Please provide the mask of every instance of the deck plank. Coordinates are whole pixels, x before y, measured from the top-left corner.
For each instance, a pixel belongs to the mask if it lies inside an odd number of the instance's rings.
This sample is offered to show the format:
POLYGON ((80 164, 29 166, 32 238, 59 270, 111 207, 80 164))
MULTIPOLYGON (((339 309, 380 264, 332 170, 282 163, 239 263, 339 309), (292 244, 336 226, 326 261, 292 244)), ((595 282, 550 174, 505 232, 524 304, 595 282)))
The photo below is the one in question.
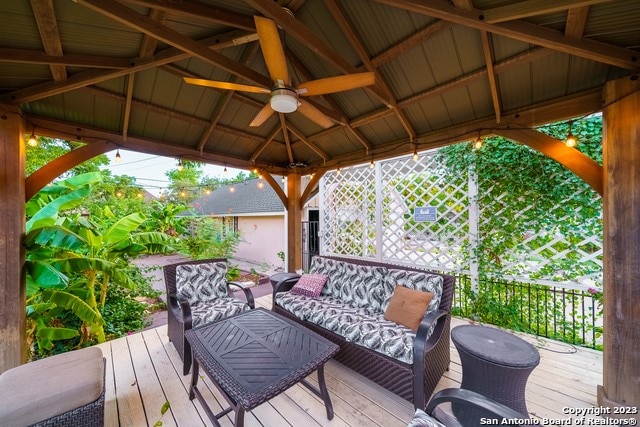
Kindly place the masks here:
MULTIPOLYGON (((163 425, 193 426, 212 425, 199 402, 187 399, 191 375, 182 376, 182 361, 168 339, 166 325, 100 345, 107 360, 106 385, 105 426, 130 426, 153 425, 159 418, 159 409, 165 401, 169 401, 170 409, 162 419, 163 425)), ((327 420, 323 401, 300 385, 296 385, 245 415, 246 427, 298 427, 405 426, 413 414, 413 405, 333 360, 326 364, 325 375, 335 413, 334 420, 327 420)), ((563 407, 585 407, 596 405, 596 385, 602 382, 602 354, 596 351, 575 347, 549 340, 518 334, 539 348, 542 362, 532 373, 527 384, 526 397, 531 417, 567 419, 563 407)), ((463 375, 458 353, 452 343, 450 370, 445 372, 435 390, 459 386, 463 375)), ((209 378, 201 373, 199 387, 214 412, 219 411, 228 404, 209 378)), ((271 308, 271 295, 256 299, 256 307, 271 308)), ((228 415, 219 420, 222 426, 233 427, 233 418, 228 415)), ((454 318, 451 327, 469 323, 463 319, 454 318)), ((308 378, 311 383, 317 384, 317 376, 313 374, 308 378)))

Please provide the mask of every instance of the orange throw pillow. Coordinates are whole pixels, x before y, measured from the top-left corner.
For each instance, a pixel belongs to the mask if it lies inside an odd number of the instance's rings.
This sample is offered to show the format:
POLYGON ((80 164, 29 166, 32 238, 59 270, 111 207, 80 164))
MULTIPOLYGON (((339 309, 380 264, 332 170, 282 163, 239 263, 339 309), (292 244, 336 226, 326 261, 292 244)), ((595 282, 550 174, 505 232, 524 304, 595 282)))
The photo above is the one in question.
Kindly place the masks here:
POLYGON ((384 318, 407 327, 416 332, 427 308, 433 297, 432 293, 414 290, 401 286, 396 286, 387 309, 384 314, 384 318))

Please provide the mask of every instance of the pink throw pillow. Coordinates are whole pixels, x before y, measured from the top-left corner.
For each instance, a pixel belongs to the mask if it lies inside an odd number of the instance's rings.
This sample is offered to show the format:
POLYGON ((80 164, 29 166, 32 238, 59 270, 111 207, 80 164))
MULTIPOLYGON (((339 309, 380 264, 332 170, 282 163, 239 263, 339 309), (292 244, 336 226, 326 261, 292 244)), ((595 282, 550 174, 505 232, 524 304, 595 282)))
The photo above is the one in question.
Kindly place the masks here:
POLYGON ((291 293, 305 296, 314 298, 319 296, 324 286, 328 279, 328 275, 316 274, 303 274, 296 284, 295 284, 291 290, 291 293))

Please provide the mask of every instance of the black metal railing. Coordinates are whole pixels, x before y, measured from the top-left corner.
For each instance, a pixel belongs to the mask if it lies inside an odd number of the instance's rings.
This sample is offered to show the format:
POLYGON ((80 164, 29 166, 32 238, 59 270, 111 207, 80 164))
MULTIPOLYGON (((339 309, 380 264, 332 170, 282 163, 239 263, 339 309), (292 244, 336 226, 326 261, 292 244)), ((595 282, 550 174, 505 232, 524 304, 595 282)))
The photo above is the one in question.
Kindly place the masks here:
POLYGON ((594 290, 585 291, 489 278, 480 279, 476 290, 472 291, 471 278, 467 275, 458 274, 452 312, 456 315, 507 328, 558 340, 576 345, 598 349, 602 349, 602 294, 594 290))

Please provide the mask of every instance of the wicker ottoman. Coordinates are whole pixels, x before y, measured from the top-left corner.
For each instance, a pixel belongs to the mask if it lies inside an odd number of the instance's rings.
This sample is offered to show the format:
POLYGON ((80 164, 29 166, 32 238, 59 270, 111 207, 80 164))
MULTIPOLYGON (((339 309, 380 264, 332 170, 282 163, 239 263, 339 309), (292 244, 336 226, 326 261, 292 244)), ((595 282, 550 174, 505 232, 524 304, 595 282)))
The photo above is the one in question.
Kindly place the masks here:
POLYGON ((105 361, 99 347, 89 347, 28 363, 5 371, 0 378, 0 426, 104 426, 104 389, 105 361))

